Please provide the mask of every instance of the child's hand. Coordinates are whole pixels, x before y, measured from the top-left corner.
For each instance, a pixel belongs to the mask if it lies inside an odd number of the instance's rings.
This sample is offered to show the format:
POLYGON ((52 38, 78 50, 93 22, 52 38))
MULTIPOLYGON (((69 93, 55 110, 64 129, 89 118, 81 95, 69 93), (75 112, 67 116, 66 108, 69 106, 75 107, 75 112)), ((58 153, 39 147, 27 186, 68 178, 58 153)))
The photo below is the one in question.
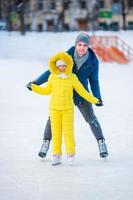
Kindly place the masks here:
POLYGON ((29 82, 26 86, 31 92, 32 90, 31 86, 32 82, 29 82))
POLYGON ((94 105, 101 107, 99 106, 103 106, 104 105, 102 100, 100 98, 99 101, 94 105))

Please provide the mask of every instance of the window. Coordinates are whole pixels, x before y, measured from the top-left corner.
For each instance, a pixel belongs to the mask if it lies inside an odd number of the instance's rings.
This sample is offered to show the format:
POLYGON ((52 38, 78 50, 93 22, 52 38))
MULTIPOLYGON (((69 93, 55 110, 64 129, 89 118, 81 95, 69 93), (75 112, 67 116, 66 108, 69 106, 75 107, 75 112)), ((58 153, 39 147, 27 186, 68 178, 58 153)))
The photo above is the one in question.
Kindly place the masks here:
POLYGON ((114 23, 113 21, 110 25, 110 30, 114 31, 118 31, 119 29, 119 23, 114 21, 114 23))
POLYGON ((51 2, 50 7, 51 10, 55 10, 56 7, 55 2, 51 2))
POLYGON ((106 22, 103 22, 99 23, 99 30, 108 30, 108 26, 106 22))
POLYGON ((131 8, 132 7, 133 9, 133 0, 128 0, 128 7, 131 8))
POLYGON ((0 6, 0 21, 2 18, 2 10, 0 6))
POLYGON ((67 0, 68 1, 64 1, 63 5, 65 10, 69 9, 69 4, 70 6, 71 1, 67 0))
POLYGON ((133 30, 133 21, 129 21, 128 24, 127 30, 128 29, 129 30, 133 30))
POLYGON ((43 0, 38 0, 38 8, 39 10, 43 10, 43 0))
POLYGON ((80 4, 81 9, 85 9, 87 6, 86 5, 86 1, 81 1, 80 4))
POLYGON ((99 3, 99 8, 104 8, 104 0, 100 0, 99 3))
POLYGON ((37 28, 38 32, 42 32, 43 30, 43 25, 41 23, 37 25, 37 28))
POLYGON ((120 0, 113 0, 113 3, 120 3, 120 0))

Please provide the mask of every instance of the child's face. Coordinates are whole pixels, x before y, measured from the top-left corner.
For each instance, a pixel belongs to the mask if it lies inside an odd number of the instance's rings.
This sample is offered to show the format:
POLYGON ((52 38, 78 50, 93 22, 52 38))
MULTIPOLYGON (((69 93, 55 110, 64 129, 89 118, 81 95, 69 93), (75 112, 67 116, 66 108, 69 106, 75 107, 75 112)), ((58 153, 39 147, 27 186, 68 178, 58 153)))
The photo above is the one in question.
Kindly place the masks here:
POLYGON ((58 67, 60 71, 61 72, 65 72, 66 68, 66 65, 59 65, 58 67))

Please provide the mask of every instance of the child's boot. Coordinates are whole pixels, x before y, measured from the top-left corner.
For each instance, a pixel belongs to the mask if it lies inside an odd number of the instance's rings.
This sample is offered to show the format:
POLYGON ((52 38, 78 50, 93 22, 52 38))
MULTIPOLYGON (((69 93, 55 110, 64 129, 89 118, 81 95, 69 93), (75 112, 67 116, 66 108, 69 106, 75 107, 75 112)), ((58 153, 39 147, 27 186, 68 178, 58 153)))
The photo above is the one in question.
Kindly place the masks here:
POLYGON ((52 164, 54 166, 62 164, 61 163, 61 155, 57 154, 55 154, 53 155, 52 164))
POLYGON ((67 154, 67 160, 70 165, 73 165, 75 159, 75 155, 73 154, 67 154))

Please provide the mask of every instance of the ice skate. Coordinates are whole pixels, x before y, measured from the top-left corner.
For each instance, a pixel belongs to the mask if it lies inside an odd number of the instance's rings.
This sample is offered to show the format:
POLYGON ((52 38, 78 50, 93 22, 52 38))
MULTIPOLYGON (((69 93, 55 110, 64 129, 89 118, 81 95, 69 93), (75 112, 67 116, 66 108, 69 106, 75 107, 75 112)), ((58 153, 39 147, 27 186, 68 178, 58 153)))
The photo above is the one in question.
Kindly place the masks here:
POLYGON ((105 143, 105 140, 104 139, 100 139, 98 142, 99 151, 100 153, 100 157, 106 159, 108 155, 107 147, 105 143))
POLYGON ((61 163, 61 155, 57 154, 55 154, 54 156, 53 154, 52 165, 53 166, 60 165, 61 163))
POLYGON ((67 154, 67 160, 70 165, 73 165, 74 163, 75 158, 74 154, 67 154))
POLYGON ((49 148, 50 142, 49 140, 44 140, 40 151, 38 155, 39 156, 42 158, 45 158, 49 148))

